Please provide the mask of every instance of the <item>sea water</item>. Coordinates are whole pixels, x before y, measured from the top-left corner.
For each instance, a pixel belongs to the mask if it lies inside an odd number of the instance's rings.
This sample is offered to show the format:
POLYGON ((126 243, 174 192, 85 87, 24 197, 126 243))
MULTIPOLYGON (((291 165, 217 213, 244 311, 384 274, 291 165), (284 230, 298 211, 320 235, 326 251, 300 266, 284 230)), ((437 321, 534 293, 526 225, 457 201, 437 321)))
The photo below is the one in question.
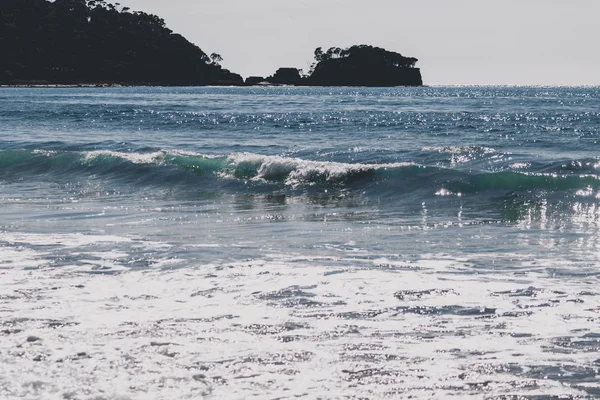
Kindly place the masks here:
POLYGON ((0 398, 54 399, 341 398, 595 398, 600 392, 600 88, 492 87, 356 88, 4 88, 0 89, 0 398))

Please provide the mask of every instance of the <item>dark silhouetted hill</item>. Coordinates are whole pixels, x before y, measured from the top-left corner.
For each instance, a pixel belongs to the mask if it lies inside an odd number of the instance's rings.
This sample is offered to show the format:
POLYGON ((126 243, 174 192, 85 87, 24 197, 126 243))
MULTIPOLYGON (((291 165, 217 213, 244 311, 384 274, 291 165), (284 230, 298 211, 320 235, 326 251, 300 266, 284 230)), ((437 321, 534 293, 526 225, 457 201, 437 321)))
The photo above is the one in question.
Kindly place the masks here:
POLYGON ((406 57, 399 53, 388 51, 382 48, 365 45, 357 45, 344 49, 332 47, 325 52, 319 47, 314 51, 315 60, 308 75, 302 76, 301 70, 294 68, 279 68, 274 75, 265 79, 272 84, 278 84, 302 86, 366 86, 370 87, 403 86, 423 86, 420 69, 415 67, 418 60, 412 57, 406 57))
POLYGON ((423 85, 422 77, 419 68, 415 68, 416 58, 409 57, 377 47, 365 45, 359 45, 344 49, 331 47, 326 53, 320 48, 315 49, 315 60, 309 76, 306 80, 306 84, 312 86, 419 86, 423 85))
POLYGON ((0 0, 0 84, 39 83, 66 84, 105 83, 114 84, 187 85, 242 84, 242 77, 220 67, 218 63, 222 58, 217 54, 208 55, 180 35, 172 32, 160 17, 142 12, 133 12, 126 8, 120 8, 100 0, 57 0, 53 2, 45 0, 0 0))
POLYGON ((302 78, 298 69, 294 68, 284 67, 278 69, 273 76, 268 77, 267 81, 273 84, 302 85, 302 78))

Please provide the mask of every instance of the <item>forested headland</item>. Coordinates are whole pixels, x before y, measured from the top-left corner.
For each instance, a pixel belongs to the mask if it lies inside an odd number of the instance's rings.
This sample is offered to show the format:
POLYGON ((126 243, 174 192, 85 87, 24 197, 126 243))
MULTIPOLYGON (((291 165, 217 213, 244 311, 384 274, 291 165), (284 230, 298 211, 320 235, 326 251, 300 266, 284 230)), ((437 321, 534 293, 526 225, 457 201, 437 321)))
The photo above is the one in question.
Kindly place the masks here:
POLYGON ((76 84, 89 84, 104 83, 108 84, 195 85, 222 84, 243 84, 241 76, 230 72, 218 65, 222 59, 217 53, 210 56, 180 35, 172 32, 158 16, 98 0, 2 0, 0 11, 0 83, 9 84, 29 83, 76 84))
POLYGON ((182 36, 170 30, 163 19, 157 16, 100 0, 0 0, 0 84, 9 85, 163 85, 168 86, 237 85, 358 86, 419 86, 423 84, 420 69, 415 67, 417 59, 377 47, 365 45, 352 46, 345 49, 333 47, 324 52, 319 46, 314 53, 315 61, 306 74, 296 68, 281 68, 268 78, 250 77, 244 81, 241 76, 221 67, 222 57, 216 53, 208 54, 182 36))

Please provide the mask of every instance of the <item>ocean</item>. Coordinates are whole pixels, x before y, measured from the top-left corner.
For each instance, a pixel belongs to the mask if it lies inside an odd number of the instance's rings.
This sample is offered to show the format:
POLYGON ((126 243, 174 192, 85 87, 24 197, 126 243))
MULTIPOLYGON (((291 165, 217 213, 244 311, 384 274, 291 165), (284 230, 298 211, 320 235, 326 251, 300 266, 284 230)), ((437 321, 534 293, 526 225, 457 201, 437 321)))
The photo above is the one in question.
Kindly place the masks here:
POLYGON ((377 398, 590 399, 600 395, 600 87, 304 88, 300 87, 200 88, 0 88, 0 399, 192 399, 377 398))

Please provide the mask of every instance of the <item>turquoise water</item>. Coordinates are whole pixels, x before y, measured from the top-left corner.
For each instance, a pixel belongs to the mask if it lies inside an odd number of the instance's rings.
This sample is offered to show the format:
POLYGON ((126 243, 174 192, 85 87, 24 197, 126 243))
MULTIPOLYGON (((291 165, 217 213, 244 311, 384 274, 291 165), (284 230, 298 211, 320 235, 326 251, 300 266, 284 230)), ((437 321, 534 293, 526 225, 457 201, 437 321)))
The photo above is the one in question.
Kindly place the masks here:
POLYGON ((0 397, 17 398, 286 398, 291 397, 374 398, 472 396, 476 398, 535 398, 592 397, 600 395, 600 301, 598 257, 600 225, 600 88, 485 87, 367 88, 152 88, 0 89, 0 397))

